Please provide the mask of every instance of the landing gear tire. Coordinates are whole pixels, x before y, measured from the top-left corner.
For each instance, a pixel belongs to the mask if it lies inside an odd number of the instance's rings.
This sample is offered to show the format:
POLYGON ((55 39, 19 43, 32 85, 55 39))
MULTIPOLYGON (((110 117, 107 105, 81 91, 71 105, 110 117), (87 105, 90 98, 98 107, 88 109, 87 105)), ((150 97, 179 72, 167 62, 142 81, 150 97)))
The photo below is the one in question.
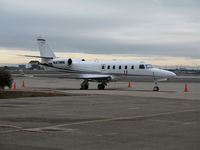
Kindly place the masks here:
POLYGON ((82 85, 81 88, 81 90, 88 90, 89 86, 90 85, 82 85))
POLYGON ((159 91, 159 87, 157 86, 156 85, 153 89, 153 91, 159 91))
POLYGON ((105 89, 105 85, 103 84, 98 84, 98 89, 101 90, 105 89))

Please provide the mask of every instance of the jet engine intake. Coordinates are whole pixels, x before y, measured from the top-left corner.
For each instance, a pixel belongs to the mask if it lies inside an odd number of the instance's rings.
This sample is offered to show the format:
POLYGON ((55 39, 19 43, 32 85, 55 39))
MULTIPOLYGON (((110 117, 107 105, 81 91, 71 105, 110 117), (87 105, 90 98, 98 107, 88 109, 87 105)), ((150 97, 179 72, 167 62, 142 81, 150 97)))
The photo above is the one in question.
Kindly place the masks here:
POLYGON ((70 57, 67 62, 69 66, 72 65, 72 59, 70 57))

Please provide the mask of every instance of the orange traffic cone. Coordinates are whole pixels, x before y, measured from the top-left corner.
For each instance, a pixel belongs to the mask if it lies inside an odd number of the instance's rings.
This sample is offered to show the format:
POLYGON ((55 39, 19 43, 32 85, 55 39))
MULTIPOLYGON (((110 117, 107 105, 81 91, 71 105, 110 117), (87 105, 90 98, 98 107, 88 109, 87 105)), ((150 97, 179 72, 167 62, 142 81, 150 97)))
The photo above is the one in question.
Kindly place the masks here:
POLYGON ((128 86, 130 89, 131 85, 130 80, 128 86))
POLYGON ((14 82, 14 90, 16 90, 16 82, 14 82))
POLYGON ((24 89, 25 87, 25 83, 23 79, 22 86, 24 89))
POLYGON ((185 84, 185 88, 184 92, 188 92, 188 88, 187 84, 185 84))

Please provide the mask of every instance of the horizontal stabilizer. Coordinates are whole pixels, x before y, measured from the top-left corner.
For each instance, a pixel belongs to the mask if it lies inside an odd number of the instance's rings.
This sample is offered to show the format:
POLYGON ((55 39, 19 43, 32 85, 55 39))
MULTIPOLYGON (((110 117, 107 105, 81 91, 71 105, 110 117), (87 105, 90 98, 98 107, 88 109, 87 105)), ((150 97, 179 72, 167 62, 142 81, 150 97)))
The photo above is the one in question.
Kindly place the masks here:
POLYGON ((26 55, 18 55, 21 56, 28 57, 41 58, 49 59, 53 59, 53 57, 48 57, 38 56, 26 55))

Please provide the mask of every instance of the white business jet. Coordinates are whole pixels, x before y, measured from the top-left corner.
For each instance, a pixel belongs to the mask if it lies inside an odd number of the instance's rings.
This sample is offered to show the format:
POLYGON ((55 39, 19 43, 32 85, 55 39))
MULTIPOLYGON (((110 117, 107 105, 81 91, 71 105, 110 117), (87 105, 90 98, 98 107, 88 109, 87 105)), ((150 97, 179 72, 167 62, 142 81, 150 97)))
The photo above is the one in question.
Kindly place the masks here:
POLYGON ((159 91, 159 88, 156 82, 165 81, 170 78, 175 78, 176 74, 172 72, 156 68, 147 62, 143 61, 116 60, 108 61, 99 61, 101 60, 88 61, 84 59, 61 58, 56 57, 52 50, 51 50, 46 42, 46 40, 40 37, 37 40, 39 45, 40 55, 41 56, 36 56, 24 55, 28 57, 32 57, 41 58, 41 65, 55 69, 59 71, 69 73, 71 74, 70 78, 75 79, 81 79, 85 80, 81 83, 81 89, 85 89, 85 90, 89 88, 89 82, 94 81, 99 83, 98 88, 99 90, 103 90, 109 81, 133 81, 138 78, 143 79, 152 79, 153 82, 154 80, 155 86, 153 87, 153 91, 159 91))

